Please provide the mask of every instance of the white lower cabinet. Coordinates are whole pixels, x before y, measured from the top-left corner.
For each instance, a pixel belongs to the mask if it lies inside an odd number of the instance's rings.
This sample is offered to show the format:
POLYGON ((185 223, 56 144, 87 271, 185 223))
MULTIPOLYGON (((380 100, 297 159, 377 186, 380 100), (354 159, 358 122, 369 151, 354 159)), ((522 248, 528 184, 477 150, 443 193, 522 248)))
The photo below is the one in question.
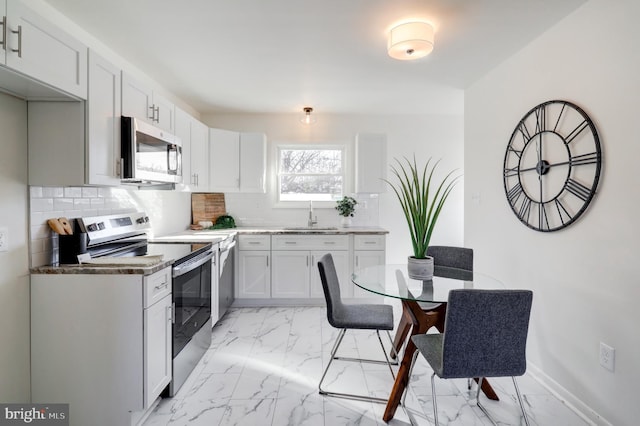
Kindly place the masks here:
MULTIPOLYGON (((353 271, 372 266, 381 265, 385 264, 385 235, 354 235, 354 244, 353 271)), ((372 293, 353 285, 353 298, 370 298, 375 296, 372 293)))
POLYGON ((240 234, 238 241, 239 252, 238 279, 236 290, 237 305, 242 305, 242 299, 255 299, 245 302, 254 306, 264 300, 265 304, 284 303, 294 304, 308 301, 314 304, 324 303, 324 294, 317 264, 321 257, 328 253, 332 255, 340 283, 341 295, 343 299, 371 298, 376 296, 366 291, 358 288, 351 282, 351 275, 355 269, 385 263, 385 236, 381 234, 361 234, 357 235, 341 234, 276 234, 272 235, 240 234))
POLYGON ((33 403, 70 403, 70 426, 90 425, 101 426, 135 424, 142 418, 171 379, 172 344, 171 339, 171 268, 169 267, 150 275, 124 274, 31 274, 31 390, 33 403))
POLYGON ((273 284, 272 293, 273 298, 310 298, 310 252, 306 251, 273 251, 273 257, 272 280, 273 284))
POLYGON ((144 310, 144 352, 145 356, 144 371, 144 406, 149 407, 171 380, 172 372, 172 359, 170 355, 172 346, 172 322, 172 299, 170 293, 160 301, 149 307, 144 310), (167 356, 167 348, 169 351, 169 356, 167 356))
POLYGON ((250 298, 267 299, 271 297, 271 279, 270 256, 270 251, 249 251, 239 250, 239 277, 236 298, 250 298))
POLYGON ((235 296, 238 299, 267 299, 271 298, 271 235, 238 235, 238 279, 235 296))
MULTIPOLYGON (((320 298, 324 297, 317 265, 317 261, 326 253, 332 253, 343 291, 348 291, 349 251, 349 235, 322 235, 273 235, 272 240, 272 298, 320 298)), ((345 293, 343 297, 349 297, 345 293)))

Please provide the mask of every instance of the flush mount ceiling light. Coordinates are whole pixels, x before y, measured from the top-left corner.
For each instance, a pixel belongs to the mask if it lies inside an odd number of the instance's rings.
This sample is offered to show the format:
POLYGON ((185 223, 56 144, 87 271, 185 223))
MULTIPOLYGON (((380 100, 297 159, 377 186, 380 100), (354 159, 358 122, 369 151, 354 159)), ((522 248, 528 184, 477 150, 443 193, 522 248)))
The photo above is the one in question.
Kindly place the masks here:
POLYGON ((307 125, 311 125, 316 123, 316 118, 310 115, 313 110, 313 108, 309 107, 304 107, 303 109, 303 113, 304 113, 300 118, 300 122, 303 124, 307 125))
POLYGON ((388 44, 388 53, 392 58, 400 60, 411 60, 421 58, 432 52, 434 40, 434 30, 431 24, 424 22, 407 22, 396 26, 391 29, 389 33, 388 44))

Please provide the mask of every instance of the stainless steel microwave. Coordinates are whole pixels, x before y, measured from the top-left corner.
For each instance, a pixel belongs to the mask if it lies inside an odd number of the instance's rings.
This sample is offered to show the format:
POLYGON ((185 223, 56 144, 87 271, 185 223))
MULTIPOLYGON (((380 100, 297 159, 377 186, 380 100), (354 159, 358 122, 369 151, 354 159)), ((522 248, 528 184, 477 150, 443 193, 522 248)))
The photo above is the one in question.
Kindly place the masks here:
POLYGON ((121 171, 121 178, 123 183, 143 185, 148 184, 162 183, 173 184, 182 182, 182 148, 180 139, 165 131, 133 117, 122 116, 121 121, 122 128, 121 141, 122 152, 121 171))

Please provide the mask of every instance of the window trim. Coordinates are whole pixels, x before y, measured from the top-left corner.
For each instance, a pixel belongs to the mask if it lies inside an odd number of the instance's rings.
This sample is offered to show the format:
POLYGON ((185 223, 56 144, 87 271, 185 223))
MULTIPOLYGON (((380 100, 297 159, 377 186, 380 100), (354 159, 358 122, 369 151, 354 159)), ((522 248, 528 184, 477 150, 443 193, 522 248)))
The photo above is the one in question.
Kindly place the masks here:
MULTIPOLYGON (((280 200, 279 176, 280 162, 280 151, 283 149, 299 149, 303 150, 310 149, 340 150, 342 153, 343 196, 350 194, 351 181, 350 145, 346 143, 321 143, 323 142, 307 143, 300 142, 298 143, 275 143, 272 155, 274 167, 272 173, 272 206, 275 208, 308 208, 309 204, 309 200, 302 201, 294 200, 280 200)), ((314 208, 334 208, 337 200, 320 201, 314 200, 313 203, 314 208)))

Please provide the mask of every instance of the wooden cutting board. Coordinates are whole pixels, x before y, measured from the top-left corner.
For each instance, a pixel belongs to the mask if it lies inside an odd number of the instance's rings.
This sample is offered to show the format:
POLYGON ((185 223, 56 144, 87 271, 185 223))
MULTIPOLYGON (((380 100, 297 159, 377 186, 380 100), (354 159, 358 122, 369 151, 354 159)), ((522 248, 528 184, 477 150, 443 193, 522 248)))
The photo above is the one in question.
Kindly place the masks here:
POLYGON ((191 193, 192 209, 192 224, 196 225, 201 221, 210 221, 215 224, 216 220, 218 217, 227 213, 225 203, 224 193, 191 193))

